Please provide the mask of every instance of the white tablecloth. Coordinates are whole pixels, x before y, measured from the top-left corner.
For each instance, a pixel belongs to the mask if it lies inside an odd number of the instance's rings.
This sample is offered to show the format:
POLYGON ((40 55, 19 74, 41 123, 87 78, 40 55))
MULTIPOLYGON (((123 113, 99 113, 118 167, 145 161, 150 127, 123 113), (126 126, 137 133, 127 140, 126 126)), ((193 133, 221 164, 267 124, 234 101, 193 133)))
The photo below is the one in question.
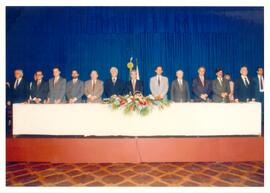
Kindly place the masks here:
POLYGON ((23 134, 30 135, 73 135, 96 136, 209 136, 232 135, 260 135, 261 131, 261 103, 240 103, 236 104, 212 103, 172 103, 170 106, 161 111, 157 109, 152 112, 148 115, 143 117, 135 113, 131 115, 125 115, 122 110, 113 110, 106 104, 41 104, 37 105, 33 104, 13 104, 13 135, 19 135, 23 134))

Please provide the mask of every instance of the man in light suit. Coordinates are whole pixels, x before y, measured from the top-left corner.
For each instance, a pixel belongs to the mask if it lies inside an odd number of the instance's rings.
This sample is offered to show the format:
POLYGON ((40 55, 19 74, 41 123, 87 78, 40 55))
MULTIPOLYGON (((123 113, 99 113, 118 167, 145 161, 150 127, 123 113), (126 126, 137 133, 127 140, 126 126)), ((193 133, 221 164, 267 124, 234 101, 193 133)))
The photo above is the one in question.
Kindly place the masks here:
POLYGON ((130 73, 130 79, 127 83, 126 88, 127 89, 126 93, 128 94, 132 94, 132 95, 137 92, 140 92, 143 96, 143 83, 142 81, 137 79, 137 72, 134 68, 130 73))
POLYGON ((188 102, 190 99, 190 95, 189 86, 187 81, 183 80, 184 72, 182 70, 178 70, 176 73, 176 75, 177 79, 172 82, 171 87, 171 97, 172 101, 177 102, 188 102))
POLYGON ((102 101, 101 97, 103 93, 104 89, 103 82, 104 81, 98 80, 98 72, 94 70, 93 70, 90 75, 90 77, 91 79, 85 82, 84 91, 84 92, 87 97, 87 102, 90 103, 97 103, 102 101))
POLYGON ((48 94, 49 90, 48 82, 44 81, 43 78, 43 74, 41 70, 37 70, 35 74, 36 80, 37 81, 32 82, 30 93, 30 97, 29 102, 32 103, 38 104, 40 103, 44 103, 47 99, 48 94))
POLYGON ((223 77, 223 72, 221 68, 217 68, 216 71, 216 73, 217 79, 213 80, 212 84, 213 96, 213 101, 218 103, 223 102, 229 102, 229 98, 230 90, 229 82, 224 78, 223 77))
POLYGON ((12 103, 23 103, 28 102, 28 100, 30 92, 29 84, 28 82, 24 80, 23 75, 23 71, 20 69, 16 69, 14 72, 15 81, 12 83, 11 87, 12 91, 11 93, 12 103))
POLYGON ((57 104, 66 102, 65 98, 66 90, 66 79, 62 78, 60 75, 61 73, 59 68, 58 67, 54 67, 53 70, 53 75, 54 77, 49 80, 49 86, 48 103, 53 103, 57 104))
POLYGON ((69 104, 70 103, 81 103, 82 101, 82 97, 84 93, 84 86, 83 81, 82 81, 78 79, 79 75, 78 71, 76 70, 72 70, 72 75, 71 73, 72 78, 73 79, 67 82, 66 91, 66 96, 69 104))
POLYGON ((117 77, 118 75, 118 69, 116 67, 112 67, 110 70, 111 75, 111 79, 106 80, 104 84, 104 89, 106 97, 111 97, 113 95, 124 95, 126 90, 125 85, 125 83, 117 77))
POLYGON ((156 71, 155 69, 156 75, 150 79, 150 87, 151 93, 155 98, 160 99, 167 98, 167 94, 169 86, 168 85, 168 78, 164 76, 162 76, 163 70, 162 71, 162 66, 157 66, 156 71))
POLYGON ((255 101, 253 92, 252 87, 253 89, 252 85, 253 83, 251 78, 249 77, 248 76, 248 70, 246 66, 242 66, 240 70, 240 72, 241 76, 235 80, 235 102, 242 102, 255 101))
POLYGON ((198 68, 198 77, 194 78, 192 82, 192 90, 195 96, 194 99, 197 102, 206 102, 209 98, 210 95, 212 91, 211 81, 205 77, 205 67, 202 66, 198 68))

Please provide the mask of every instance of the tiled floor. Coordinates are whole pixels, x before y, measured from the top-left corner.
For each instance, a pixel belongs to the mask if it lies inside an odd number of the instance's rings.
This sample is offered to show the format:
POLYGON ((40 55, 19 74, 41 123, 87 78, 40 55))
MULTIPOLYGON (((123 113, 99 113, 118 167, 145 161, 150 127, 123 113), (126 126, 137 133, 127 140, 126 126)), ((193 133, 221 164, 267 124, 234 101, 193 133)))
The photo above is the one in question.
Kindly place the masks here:
POLYGON ((263 162, 235 162, 233 163, 165 163, 117 164, 89 164, 85 163, 77 164, 63 164, 41 163, 7 163, 7 186, 264 186, 264 166, 263 162))

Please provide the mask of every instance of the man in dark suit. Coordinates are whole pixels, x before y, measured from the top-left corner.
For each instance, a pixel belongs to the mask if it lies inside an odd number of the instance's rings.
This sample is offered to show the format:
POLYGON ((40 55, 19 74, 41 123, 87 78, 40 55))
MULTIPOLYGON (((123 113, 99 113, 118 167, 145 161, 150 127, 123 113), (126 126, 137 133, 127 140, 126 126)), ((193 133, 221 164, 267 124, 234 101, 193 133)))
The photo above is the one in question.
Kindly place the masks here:
POLYGON ((224 78, 223 77, 223 72, 221 68, 217 68, 216 70, 216 74, 217 78, 216 79, 212 81, 213 99, 213 101, 218 103, 223 102, 225 103, 229 102, 229 98, 230 90, 229 82, 224 78))
POLYGON ((15 80, 13 84, 11 85, 12 91, 12 103, 23 103, 28 101, 29 95, 29 83, 23 79, 23 71, 20 69, 16 69, 14 72, 15 80))
POLYGON ((135 69, 130 72, 130 79, 127 83, 126 88, 126 94, 128 94, 132 95, 136 93, 137 92, 141 92, 139 93, 143 94, 143 83, 142 81, 137 79, 137 72, 135 69))
POLYGON ((263 69, 262 67, 258 67, 257 70, 257 77, 254 77, 253 80, 253 90, 255 99, 257 102, 261 102, 263 105, 264 101, 264 84, 263 69))
POLYGON ((8 82, 6 82, 6 136, 9 136, 11 134, 11 130, 12 116, 11 117, 12 113, 11 98, 11 91, 12 91, 10 87, 10 83, 8 82))
POLYGON ((178 70, 176 73, 177 79, 172 82, 171 89, 171 97, 172 101, 177 102, 188 102, 190 99, 190 95, 189 86, 187 81, 183 80, 184 72, 182 70, 178 70))
POLYGON ((262 125, 262 137, 264 134, 264 84, 263 69, 262 67, 258 67, 257 70, 257 77, 254 77, 253 80, 253 89, 254 97, 256 101, 261 103, 261 109, 262 125))
POLYGON ((32 84, 30 92, 30 97, 29 102, 37 104, 46 102, 49 90, 49 87, 48 82, 44 81, 43 78, 43 74, 41 70, 37 70, 35 74, 36 78, 36 81, 32 82, 32 84))
POLYGON ((107 98, 111 97, 113 95, 124 95, 126 89, 125 88, 125 83, 121 80, 117 78, 118 73, 118 69, 116 67, 112 67, 110 70, 111 75, 111 79, 105 81, 104 88, 104 92, 107 98))
POLYGON ((254 97, 252 90, 252 79, 248 77, 248 70, 246 66, 242 66, 240 70, 240 72, 241 76, 235 80, 235 102, 247 102, 253 100, 253 101, 255 100, 254 97))
POLYGON ((198 70, 198 77, 194 78, 192 82, 192 90, 195 96, 194 99, 197 102, 206 102, 208 100, 212 90, 211 80, 207 79, 205 76, 205 68, 201 66, 198 70))

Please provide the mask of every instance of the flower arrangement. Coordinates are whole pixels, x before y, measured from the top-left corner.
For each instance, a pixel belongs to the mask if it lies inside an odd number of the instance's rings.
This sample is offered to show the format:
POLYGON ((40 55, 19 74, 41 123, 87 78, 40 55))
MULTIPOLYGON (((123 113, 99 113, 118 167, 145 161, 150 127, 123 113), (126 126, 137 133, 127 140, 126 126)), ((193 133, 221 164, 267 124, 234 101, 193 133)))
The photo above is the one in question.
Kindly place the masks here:
POLYGON ((161 110, 163 109, 170 104, 169 100, 165 99, 155 98, 151 95, 147 96, 143 96, 141 93, 137 93, 133 95, 118 96, 114 95, 109 98, 106 102, 107 103, 115 110, 119 109, 123 109, 125 114, 129 114, 133 112, 137 112, 139 114, 143 116, 147 115, 151 112, 154 107, 156 107, 161 110))
POLYGON ((133 59, 133 57, 131 57, 129 63, 127 65, 128 70, 129 68, 130 73, 133 67, 134 66, 132 61, 133 59))

